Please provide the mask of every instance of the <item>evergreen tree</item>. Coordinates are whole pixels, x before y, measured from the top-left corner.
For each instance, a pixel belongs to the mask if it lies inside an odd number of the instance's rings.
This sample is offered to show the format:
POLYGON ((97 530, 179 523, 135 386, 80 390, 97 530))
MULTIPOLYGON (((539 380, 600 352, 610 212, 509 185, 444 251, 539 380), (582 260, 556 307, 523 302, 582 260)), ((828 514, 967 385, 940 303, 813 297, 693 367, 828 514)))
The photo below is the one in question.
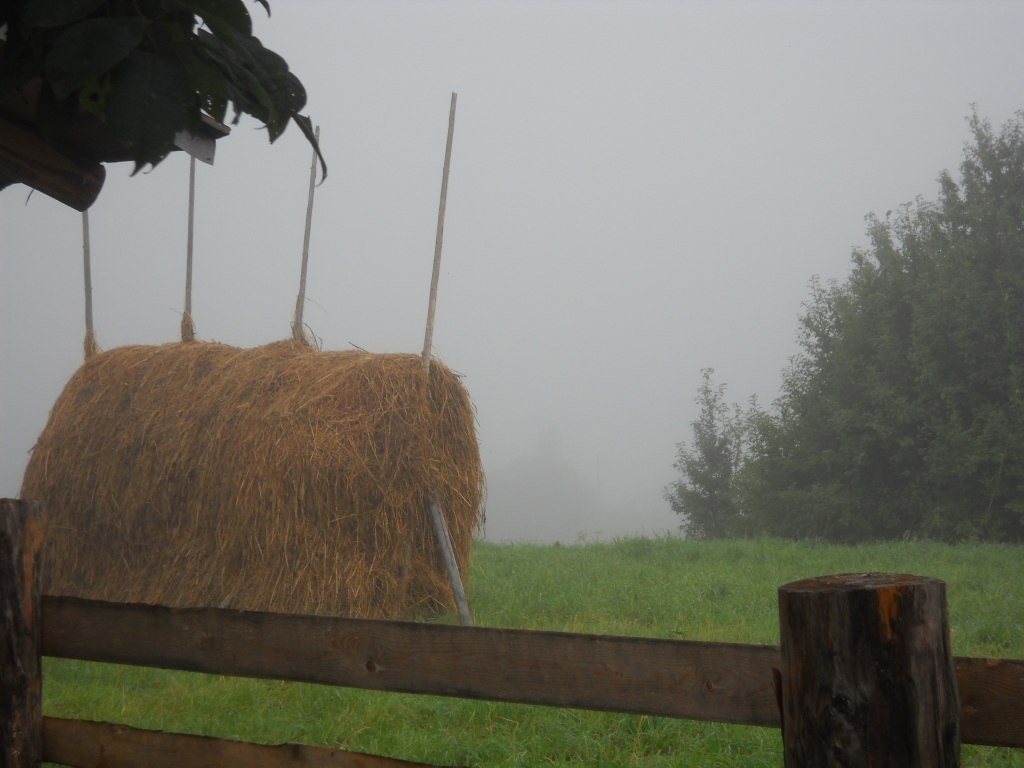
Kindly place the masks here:
POLYGON ((681 528, 689 538, 716 538, 741 533, 743 520, 735 497, 734 476, 741 463, 744 449, 743 413, 737 407, 730 408, 725 401, 725 386, 712 384, 713 369, 703 369, 702 383, 695 401, 700 407, 700 416, 690 424, 693 430, 692 444, 677 444, 678 457, 674 466, 681 472, 681 478, 666 489, 666 498, 674 511, 682 517, 681 528))

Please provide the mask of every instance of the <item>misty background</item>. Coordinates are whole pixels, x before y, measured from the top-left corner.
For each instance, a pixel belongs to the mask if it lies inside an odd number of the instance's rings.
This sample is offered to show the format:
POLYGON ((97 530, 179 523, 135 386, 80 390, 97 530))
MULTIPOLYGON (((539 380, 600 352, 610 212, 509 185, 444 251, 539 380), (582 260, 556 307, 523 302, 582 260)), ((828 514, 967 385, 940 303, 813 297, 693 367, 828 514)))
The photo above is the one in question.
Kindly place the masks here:
MULTIPOLYGON (((711 366, 733 400, 775 398, 781 370, 796 349, 797 317, 812 275, 842 279, 853 247, 867 243, 863 215, 936 194, 938 173, 959 163, 971 106, 997 126, 1022 106, 1024 6, 1017 3, 425 2, 277 0, 270 20, 253 4, 257 33, 303 80, 329 166, 329 178, 316 192, 305 320, 327 349, 419 352, 422 345, 450 92, 459 93, 434 352, 461 375, 476 405, 488 487, 486 538, 569 542, 677 529, 662 489, 675 478, 675 443, 688 440, 702 368, 711 366)), ((308 145, 294 126, 273 145, 245 119, 218 146, 215 167, 198 166, 193 311, 198 337, 246 347, 287 337, 297 291, 310 157, 308 145)), ((0 495, 16 496, 28 453, 62 387, 81 362, 84 329, 80 214, 20 185, 0 192, 0 495)), ((131 164, 107 165, 107 184, 90 212, 96 333, 101 347, 176 341, 183 299, 188 157, 180 153, 131 179, 131 164)))

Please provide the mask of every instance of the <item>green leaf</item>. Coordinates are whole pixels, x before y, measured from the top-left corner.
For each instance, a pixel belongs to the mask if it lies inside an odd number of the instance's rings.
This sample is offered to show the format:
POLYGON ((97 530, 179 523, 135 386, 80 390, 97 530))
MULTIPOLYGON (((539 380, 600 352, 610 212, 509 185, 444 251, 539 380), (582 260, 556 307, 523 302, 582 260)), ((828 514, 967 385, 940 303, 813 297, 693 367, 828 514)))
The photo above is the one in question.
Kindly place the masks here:
POLYGON ((119 139, 132 150, 136 164, 135 173, 146 164, 156 165, 173 147, 175 133, 188 125, 192 116, 197 116, 197 99, 177 61, 172 58, 135 50, 115 71, 112 90, 108 98, 107 121, 119 139))
POLYGON ((107 100, 111 87, 111 78, 108 74, 92 81, 84 86, 79 93, 78 103, 82 109, 93 114, 102 119, 105 114, 107 100))
POLYGON ((64 26, 68 25, 86 18, 103 4, 106 0, 30 0, 26 6, 21 21, 23 29, 27 30, 38 27, 46 28, 64 26))
POLYGON ((197 92, 201 105, 214 119, 223 122, 228 101, 235 97, 236 89, 225 77, 221 70, 204 59, 201 53, 201 47, 194 44, 194 38, 175 47, 173 52, 184 71, 193 89, 197 92))
POLYGON ((316 137, 310 118, 306 116, 296 114, 292 116, 293 120, 307 139, 314 149, 320 162, 322 171, 321 183, 327 179, 327 165, 316 137))
POLYGON ((260 120, 270 128, 277 126, 279 120, 278 107, 259 76, 258 62, 253 58, 238 36, 231 38, 236 47, 231 47, 222 40, 204 30, 198 30, 198 38, 202 43, 205 58, 222 71, 227 81, 235 86, 236 90, 231 98, 236 107, 260 120))
POLYGON ((55 41, 44 61, 44 72, 57 98, 64 98, 123 61, 141 42, 147 23, 143 18, 111 18, 107 19, 92 19, 75 24, 62 33, 55 41))

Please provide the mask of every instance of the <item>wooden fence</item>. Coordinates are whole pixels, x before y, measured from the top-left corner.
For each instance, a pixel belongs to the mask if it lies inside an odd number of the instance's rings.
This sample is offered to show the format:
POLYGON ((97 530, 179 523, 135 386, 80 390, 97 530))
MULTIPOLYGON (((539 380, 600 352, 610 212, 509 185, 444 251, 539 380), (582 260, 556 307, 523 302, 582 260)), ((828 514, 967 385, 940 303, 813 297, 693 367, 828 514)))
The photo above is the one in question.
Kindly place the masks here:
MULTIPOLYGON (((43 533, 28 504, 4 501, 0 517, 0 609, 0 768, 36 766, 40 759, 83 768, 98 766, 305 766, 378 768, 421 764, 321 747, 297 745, 266 746, 41 716, 39 656, 47 656, 363 688, 780 727, 782 704, 808 657, 788 658, 786 647, 694 642, 264 613, 208 608, 182 609, 38 596, 38 552, 43 533)), ((948 657, 948 629, 940 626, 935 636, 955 674, 952 721, 938 738, 958 755, 960 742, 1024 748, 1024 660, 948 657)), ((913 596, 899 591, 897 604, 881 600, 880 629, 888 654, 898 641, 913 596)), ((904 699, 888 673, 881 685, 898 723, 904 699)), ((852 716, 839 695, 832 698, 824 716, 845 721, 852 716)), ((914 740, 927 740, 932 722, 901 724, 914 740)), ((923 658, 920 625, 907 628, 913 659, 923 658)), ((815 758, 793 752, 786 738, 786 765, 816 765, 815 758)), ((794 719, 788 719, 783 736, 800 730, 794 719)), ((959 765, 925 761, 877 764, 959 765)), ((852 662, 860 664, 871 649, 863 648, 852 662)), ((849 751, 860 736, 853 734, 842 747, 849 751)), ((899 684, 916 687, 923 697, 921 679, 899 684)), ((935 600, 917 602, 929 611, 935 600)), ((921 716, 919 702, 910 707, 921 716)), ((921 673, 935 678, 934 668, 921 673)))

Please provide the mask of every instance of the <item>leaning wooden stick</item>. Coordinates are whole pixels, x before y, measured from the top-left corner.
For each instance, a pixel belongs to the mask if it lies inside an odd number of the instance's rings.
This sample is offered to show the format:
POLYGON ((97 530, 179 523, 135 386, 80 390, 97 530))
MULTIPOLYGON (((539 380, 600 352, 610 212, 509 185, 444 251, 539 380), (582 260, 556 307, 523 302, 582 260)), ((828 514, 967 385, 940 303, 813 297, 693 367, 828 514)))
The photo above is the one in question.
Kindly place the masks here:
POLYGON ((433 332, 443 239, 447 192, 453 139, 457 97, 457 93, 453 92, 451 96, 450 110, 438 216, 432 276, 430 290, 423 353, 423 366, 429 368, 430 364, 433 332))
MULTIPOLYGON (((443 239, 447 192, 453 140, 457 93, 452 92, 451 101, 436 234, 434 256, 422 360, 425 372, 429 376, 433 332, 443 239)), ((466 626, 471 626, 473 621, 447 523, 432 492, 427 504, 440 554, 448 572, 461 623, 466 626)))
POLYGON ((469 602, 464 589, 449 530, 439 506, 432 493, 428 499, 428 506, 439 549, 450 578, 461 624, 465 626, 473 626, 473 620, 469 602))
POLYGON ((83 259, 85 306, 85 316, 86 332, 84 340, 84 356, 87 360, 99 351, 95 338, 93 323, 90 239, 88 211, 82 211, 83 233, 83 259))
MULTIPOLYGON (((292 336, 294 341, 304 344, 308 344, 303 328, 303 314, 305 299, 305 291, 307 279, 308 258, 316 174, 317 153, 314 149, 311 165, 303 245, 299 289, 292 328, 292 336)), ((319 126, 315 130, 315 143, 319 146, 319 126)))
POLYGON ((181 323, 181 342, 193 341, 195 337, 195 330, 191 313, 194 231, 195 183, 195 177, 196 161, 194 156, 190 156, 187 241, 186 276, 184 307, 181 323))

